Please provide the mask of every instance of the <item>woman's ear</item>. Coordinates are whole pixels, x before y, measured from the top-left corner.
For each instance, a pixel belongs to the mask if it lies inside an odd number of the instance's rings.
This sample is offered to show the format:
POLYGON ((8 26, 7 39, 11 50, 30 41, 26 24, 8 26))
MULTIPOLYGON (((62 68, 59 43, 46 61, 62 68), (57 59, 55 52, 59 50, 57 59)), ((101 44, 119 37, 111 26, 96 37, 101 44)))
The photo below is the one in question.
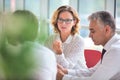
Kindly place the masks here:
POLYGON ((76 19, 73 21, 73 26, 75 26, 77 22, 76 19))

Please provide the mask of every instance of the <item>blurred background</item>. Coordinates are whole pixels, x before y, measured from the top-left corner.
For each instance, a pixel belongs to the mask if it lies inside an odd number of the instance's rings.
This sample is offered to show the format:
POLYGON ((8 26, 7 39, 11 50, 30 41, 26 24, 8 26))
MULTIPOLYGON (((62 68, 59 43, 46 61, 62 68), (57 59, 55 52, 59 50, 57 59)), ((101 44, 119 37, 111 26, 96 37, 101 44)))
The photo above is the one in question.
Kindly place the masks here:
POLYGON ((95 46, 91 40, 88 36, 89 33, 88 26, 89 23, 87 17, 93 12, 102 10, 109 11, 114 17, 116 21, 117 30, 116 30, 120 35, 120 0, 0 0, 0 42, 1 42, 0 44, 2 44, 1 38, 2 40, 3 22, 3 16, 4 14, 14 12, 16 10, 29 10, 34 13, 37 17, 39 21, 39 34, 37 40, 39 42, 42 44, 44 44, 44 42, 49 35, 53 33, 52 28, 50 21, 53 13, 59 6, 64 5, 70 5, 75 8, 78 12, 80 17, 80 26, 81 24, 80 34, 85 40, 85 48, 87 48, 101 50, 101 46, 95 46))

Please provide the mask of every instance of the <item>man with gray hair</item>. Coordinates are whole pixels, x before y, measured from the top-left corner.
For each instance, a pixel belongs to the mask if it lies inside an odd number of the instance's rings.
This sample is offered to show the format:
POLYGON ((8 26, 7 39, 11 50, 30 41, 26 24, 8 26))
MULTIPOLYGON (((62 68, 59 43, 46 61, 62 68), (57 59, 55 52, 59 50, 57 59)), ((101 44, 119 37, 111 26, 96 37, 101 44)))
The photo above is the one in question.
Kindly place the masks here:
POLYGON ((109 12, 103 11, 99 11, 97 12, 96 12, 90 15, 88 19, 89 19, 90 22, 89 27, 90 32, 89 37, 91 37, 95 45, 102 45, 103 47, 102 56, 100 61, 93 67, 85 70, 81 69, 77 70, 68 70, 63 68, 62 66, 58 65, 58 67, 57 80, 120 80, 120 78, 118 77, 120 73, 120 63, 119 65, 120 57, 120 36, 114 31, 116 30, 115 21, 114 19, 109 12))

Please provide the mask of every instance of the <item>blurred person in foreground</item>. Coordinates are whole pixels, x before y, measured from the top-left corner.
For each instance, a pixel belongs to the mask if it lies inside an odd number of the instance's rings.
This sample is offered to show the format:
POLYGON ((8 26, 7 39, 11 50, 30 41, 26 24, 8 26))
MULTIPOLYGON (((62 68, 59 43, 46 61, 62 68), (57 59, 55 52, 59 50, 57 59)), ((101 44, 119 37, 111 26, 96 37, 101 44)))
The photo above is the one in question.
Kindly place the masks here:
POLYGON ((29 11, 25 10, 17 10, 11 16, 10 15, 6 21, 5 28, 5 34, 6 40, 4 46, 2 46, 1 56, 3 65, 3 71, 4 77, 0 78, 0 79, 5 80, 55 80, 56 78, 56 71, 57 73, 56 66, 56 61, 54 53, 48 49, 39 44, 40 43, 35 42, 36 36, 37 38, 38 28, 38 21, 35 15, 29 11))
POLYGON ((79 27, 80 23, 79 25, 80 20, 77 12, 74 8, 68 5, 62 5, 64 6, 60 6, 54 13, 52 17, 52 20, 51 20, 54 30, 55 34, 51 35, 47 40, 45 44, 45 45, 53 51, 54 51, 56 55, 57 63, 61 65, 65 68, 72 69, 72 68, 76 69, 78 66, 82 68, 87 68, 86 66, 86 62, 84 56, 84 41, 82 37, 80 36, 79 31, 80 25, 79 27))
POLYGON ((95 45, 101 45, 103 46, 103 50, 101 59, 95 67, 89 69, 83 70, 84 69, 72 70, 71 71, 66 69, 65 69, 59 65, 58 64, 58 69, 57 80, 120 80, 120 63, 119 65, 120 57, 120 35, 119 35, 114 31, 116 30, 115 21, 114 19, 109 12, 103 11, 100 11, 96 12, 90 15, 88 19, 90 20, 89 28, 90 32, 89 36, 91 37, 95 45))

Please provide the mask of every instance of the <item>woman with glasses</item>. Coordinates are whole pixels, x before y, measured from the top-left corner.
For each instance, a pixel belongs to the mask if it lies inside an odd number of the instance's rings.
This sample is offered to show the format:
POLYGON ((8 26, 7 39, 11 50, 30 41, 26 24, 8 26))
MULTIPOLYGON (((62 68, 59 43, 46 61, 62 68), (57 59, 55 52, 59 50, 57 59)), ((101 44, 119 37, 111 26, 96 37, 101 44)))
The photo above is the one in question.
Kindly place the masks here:
POLYGON ((45 45, 53 51, 55 52, 57 60, 57 63, 61 65, 65 68, 71 69, 72 68, 78 68, 74 66, 77 64, 80 64, 77 66, 80 66, 82 68, 86 68, 86 64, 84 56, 84 42, 82 37, 80 36, 79 31, 79 22, 80 20, 78 14, 75 9, 74 10, 71 6, 65 5, 64 6, 60 6, 54 13, 52 17, 52 22, 51 20, 54 30, 55 34, 51 35, 47 40, 45 44, 45 45))

